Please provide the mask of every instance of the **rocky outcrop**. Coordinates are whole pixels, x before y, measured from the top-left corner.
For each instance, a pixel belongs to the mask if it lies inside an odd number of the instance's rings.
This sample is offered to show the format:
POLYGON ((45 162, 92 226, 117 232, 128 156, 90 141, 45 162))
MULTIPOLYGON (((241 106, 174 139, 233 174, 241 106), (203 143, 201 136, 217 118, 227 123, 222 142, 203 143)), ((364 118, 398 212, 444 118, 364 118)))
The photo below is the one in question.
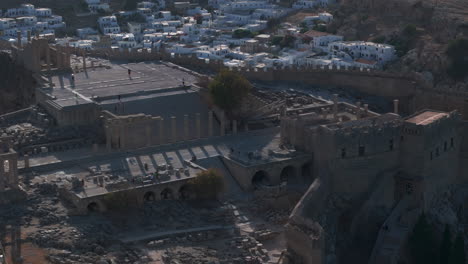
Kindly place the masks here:
POLYGON ((36 83, 31 72, 20 66, 15 64, 8 53, 0 53, 0 114, 6 113, 27 107, 33 103, 35 99, 35 87, 36 83))

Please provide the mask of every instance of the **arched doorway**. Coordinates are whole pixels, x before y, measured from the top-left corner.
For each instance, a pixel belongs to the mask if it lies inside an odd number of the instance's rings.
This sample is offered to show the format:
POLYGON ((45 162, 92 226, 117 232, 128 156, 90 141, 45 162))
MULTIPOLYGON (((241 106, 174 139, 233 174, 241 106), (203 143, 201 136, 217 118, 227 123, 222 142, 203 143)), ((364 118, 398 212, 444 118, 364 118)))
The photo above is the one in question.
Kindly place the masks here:
POLYGON ((155 201, 156 199, 155 193, 151 191, 149 191, 145 193, 144 196, 144 201, 155 201))
POLYGON ((179 198, 182 200, 186 200, 193 199, 195 196, 193 190, 193 189, 190 185, 186 184, 182 186, 181 186, 179 190, 179 198))
POLYGON ((167 188, 165 188, 161 193, 161 199, 164 200, 173 199, 173 191, 171 189, 167 188))
POLYGON ((87 206, 88 212, 94 213, 92 212, 99 212, 100 210, 100 209, 99 205, 95 202, 92 202, 87 206))
POLYGON ((304 183, 311 184, 313 181, 313 166, 312 162, 308 162, 308 163, 303 164, 301 168, 301 176, 304 183))
POLYGON ((296 182, 296 171, 294 167, 290 165, 285 167, 284 167, 280 175, 280 180, 281 182, 292 183, 296 182))
POLYGON ((268 174, 264 171, 260 170, 262 171, 257 171, 252 178, 252 186, 255 188, 253 189, 257 189, 263 185, 270 185, 270 180, 268 174))

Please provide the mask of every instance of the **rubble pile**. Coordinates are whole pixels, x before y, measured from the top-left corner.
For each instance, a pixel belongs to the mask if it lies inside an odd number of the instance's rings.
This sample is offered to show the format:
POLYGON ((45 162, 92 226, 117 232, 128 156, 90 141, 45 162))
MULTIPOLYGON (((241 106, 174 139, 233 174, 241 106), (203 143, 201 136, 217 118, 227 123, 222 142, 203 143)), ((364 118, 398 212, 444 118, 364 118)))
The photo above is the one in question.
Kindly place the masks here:
POLYGON ((228 212, 221 208, 210 210, 202 208, 195 208, 184 202, 175 200, 168 200, 166 201, 159 201, 155 203, 146 203, 140 212, 141 216, 142 225, 148 229, 153 231, 158 230, 165 231, 175 229, 197 227, 209 225, 222 224, 228 219, 228 212))

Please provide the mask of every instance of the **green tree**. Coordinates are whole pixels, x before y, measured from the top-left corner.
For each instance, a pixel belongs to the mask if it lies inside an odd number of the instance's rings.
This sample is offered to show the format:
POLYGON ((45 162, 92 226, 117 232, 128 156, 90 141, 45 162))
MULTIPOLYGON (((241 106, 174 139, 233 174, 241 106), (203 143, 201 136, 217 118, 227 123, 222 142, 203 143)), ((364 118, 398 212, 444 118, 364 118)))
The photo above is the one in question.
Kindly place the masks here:
POLYGON ((285 37, 281 36, 273 36, 271 40, 271 45, 279 45, 283 39, 285 37))
POLYGON ((403 30, 403 34, 408 37, 413 37, 417 34, 417 30, 416 26, 412 24, 409 24, 405 26, 403 30))
POLYGON ((439 262, 441 264, 447 264, 449 259, 450 254, 452 247, 452 240, 450 230, 448 225, 446 225, 444 231, 440 249, 440 253, 439 262))
POLYGON ((375 37, 372 41, 376 43, 385 43, 386 39, 386 37, 384 36, 377 36, 379 37, 375 37))
POLYGON ((294 45, 294 43, 296 39, 294 36, 290 35, 286 35, 281 41, 280 43, 280 47, 285 48, 283 47, 288 47, 292 48, 294 45))
POLYGON ((239 39, 242 38, 249 38, 253 36, 252 32, 250 30, 244 29, 237 29, 233 32, 232 37, 235 38, 239 39))
POLYGON ((466 262, 466 257, 464 247, 464 241, 463 234, 459 232, 454 242, 452 250, 447 263, 450 264, 465 264, 466 262))
POLYGON ((137 7, 137 0, 126 0, 125 4, 123 8, 123 9, 128 11, 135 10, 137 7))
POLYGON ((468 76, 468 38, 460 38, 450 42, 447 49, 446 53, 449 58, 451 62, 447 70, 447 72, 452 78, 457 79, 462 79, 468 76))
POLYGON ((209 169, 198 173, 196 177, 191 180, 190 183, 198 199, 207 200, 216 199, 219 193, 221 193, 224 189, 224 182, 222 174, 218 170, 214 169, 209 169))
POLYGON ((212 98, 214 103, 218 106, 224 110, 229 114, 242 103, 243 99, 248 95, 252 87, 249 81, 242 76, 236 73, 226 70, 222 70, 210 83, 208 87, 212 98))
POLYGON ((414 228, 412 233, 409 238, 409 247, 411 256, 414 264, 433 264, 437 263, 437 255, 436 253, 437 249, 435 239, 432 228, 427 221, 425 214, 423 212, 420 216, 414 228))

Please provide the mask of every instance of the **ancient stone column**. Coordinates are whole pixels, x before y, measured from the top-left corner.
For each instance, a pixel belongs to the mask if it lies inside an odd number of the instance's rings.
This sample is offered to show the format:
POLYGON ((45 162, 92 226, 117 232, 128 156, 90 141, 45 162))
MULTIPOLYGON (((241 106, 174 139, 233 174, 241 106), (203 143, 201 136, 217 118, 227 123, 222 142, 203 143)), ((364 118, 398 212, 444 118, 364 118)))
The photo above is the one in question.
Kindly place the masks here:
POLYGON ((5 181, 6 183, 5 175, 4 164, 4 160, 0 159, 0 191, 3 191, 5 187, 5 181))
POLYGON ((172 116, 171 119, 171 132, 173 136, 172 137, 173 142, 177 142, 178 137, 177 134, 177 120, 175 116, 172 116))
POLYGON ((357 102, 356 105, 356 118, 358 121, 361 117, 361 102, 357 102))
POLYGON ((161 117, 159 121, 159 136, 160 144, 164 144, 165 143, 164 140, 164 118, 161 117))
POLYGON ((29 156, 30 155, 26 154, 24 156, 24 168, 29 168, 30 166, 30 161, 29 156))
POLYGON ((126 129, 125 124, 121 123, 123 124, 120 124, 120 149, 125 149, 126 147, 126 129))
POLYGON ((208 116, 208 137, 212 137, 213 135, 213 112, 211 111, 209 111, 208 116))
POLYGON ((111 130, 109 126, 105 126, 106 138, 106 149, 107 151, 111 151, 112 147, 112 137, 111 139, 112 135, 111 130))
POLYGON ((152 133, 151 123, 147 123, 149 124, 146 124, 145 128, 146 144, 147 147, 151 146, 151 131, 152 133))
POLYGON ((184 116, 184 140, 189 140, 189 117, 186 113, 184 116))
POLYGON ((233 120, 232 123, 232 132, 234 135, 237 134, 237 120, 233 120))
POLYGON ((196 113, 196 137, 197 139, 201 138, 201 117, 200 113, 196 113))
POLYGON ((339 118, 337 118, 338 116, 338 94, 333 94, 333 117, 335 121, 339 118))
POLYGON ((83 68, 85 72, 86 70, 86 54, 84 50, 82 52, 83 64, 83 68))
POLYGON ((398 113, 399 111, 399 101, 400 100, 397 99, 393 100, 394 109, 394 113, 396 114, 400 114, 398 113))
POLYGON ((61 54, 62 54, 59 50, 57 46, 56 55, 56 66, 58 70, 61 70, 62 68, 62 64, 63 60, 61 54))
POLYGON ((46 57, 47 69, 50 73, 51 69, 51 60, 50 47, 48 47, 50 46, 46 47, 46 57))
POLYGON ((66 52, 62 52, 62 65, 63 69, 68 69, 69 67, 67 58, 67 54, 66 52))
POLYGON ((71 68, 71 50, 70 45, 67 41, 65 55, 65 67, 68 68, 66 69, 71 68))
POLYGON ((17 31, 17 47, 20 48, 22 47, 22 40, 21 42, 22 38, 22 34, 21 31, 17 31))
POLYGON ((9 160, 9 164, 10 182, 12 188, 18 187, 18 161, 16 156, 9 160))
POLYGON ((220 136, 224 136, 225 134, 225 116, 223 111, 220 115, 220 136))

